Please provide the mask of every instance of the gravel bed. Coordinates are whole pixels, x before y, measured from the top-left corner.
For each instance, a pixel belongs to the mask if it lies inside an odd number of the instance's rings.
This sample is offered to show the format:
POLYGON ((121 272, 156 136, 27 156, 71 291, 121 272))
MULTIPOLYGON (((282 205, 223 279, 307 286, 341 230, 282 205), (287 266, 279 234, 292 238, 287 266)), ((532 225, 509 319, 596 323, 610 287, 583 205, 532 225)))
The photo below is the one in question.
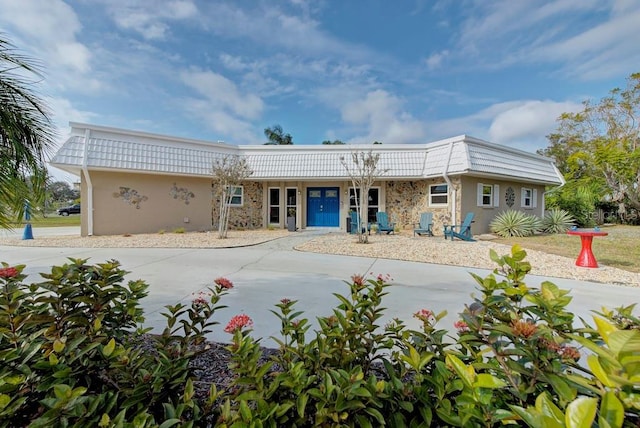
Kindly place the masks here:
MULTIPOLYGON (((296 247, 300 251, 393 259, 458 266, 492 269, 497 266, 490 258, 489 253, 491 248, 501 255, 510 254, 511 246, 482 240, 474 242, 456 241, 445 240, 441 237, 415 237, 402 234, 396 235, 370 235, 368 244, 359 244, 356 237, 342 233, 334 233, 320 236, 296 247)), ((531 274, 535 275, 632 286, 640 286, 640 274, 601 265, 598 269, 584 268, 575 265, 575 259, 527 249, 527 259, 532 265, 531 274)))
POLYGON ((103 236, 89 236, 83 237, 75 235, 61 236, 45 236, 30 240, 25 240, 15 237, 0 237, 0 245, 39 247, 97 248, 226 248, 250 246, 287 236, 291 233, 282 229, 269 230, 265 229, 247 231, 228 231, 227 239, 219 239, 216 231, 177 233, 165 233, 103 236))

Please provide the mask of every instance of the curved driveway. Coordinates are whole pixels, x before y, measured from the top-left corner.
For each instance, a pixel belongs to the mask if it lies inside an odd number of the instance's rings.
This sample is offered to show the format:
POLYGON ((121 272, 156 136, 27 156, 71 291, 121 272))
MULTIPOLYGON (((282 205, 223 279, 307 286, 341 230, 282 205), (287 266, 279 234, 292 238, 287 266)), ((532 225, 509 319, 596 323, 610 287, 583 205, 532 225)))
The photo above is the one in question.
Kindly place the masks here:
MULTIPOLYGON (((30 282, 39 281, 37 273, 50 271, 52 265, 65 263, 67 258, 89 258, 91 264, 113 259, 119 260, 124 269, 131 272, 126 279, 142 279, 150 285, 149 294, 142 302, 147 318, 146 325, 159 331, 163 328, 165 319, 161 314, 165 305, 191 301, 195 293, 211 285, 216 277, 227 277, 236 285, 221 302, 229 307, 223 310, 215 317, 221 324, 215 327, 211 339, 225 342, 230 338, 222 330, 230 318, 237 313, 247 313, 254 321, 254 336, 265 338, 264 345, 273 345, 269 336, 279 336, 279 321, 270 311, 282 297, 300 301, 296 307, 304 311, 307 318, 313 320, 320 315, 330 315, 337 301, 332 293, 347 294, 348 288, 344 282, 354 274, 368 275, 389 274, 393 279, 383 305, 387 309, 380 325, 394 317, 405 320, 410 327, 419 325, 411 315, 423 307, 438 312, 447 309, 448 315, 442 322, 441 327, 450 329, 465 304, 471 303, 471 294, 475 292, 475 282, 468 272, 486 275, 491 272, 487 270, 383 259, 304 253, 293 250, 293 246, 321 232, 305 231, 288 237, 249 247, 222 249, 98 248, 56 248, 0 246, 0 260, 12 264, 26 264, 30 282)), ((592 283, 563 279, 529 276, 527 285, 538 286, 543 280, 550 280, 562 288, 571 289, 572 302, 570 308, 577 315, 590 320, 590 310, 598 310, 603 306, 611 308, 640 301, 640 288, 592 283)))

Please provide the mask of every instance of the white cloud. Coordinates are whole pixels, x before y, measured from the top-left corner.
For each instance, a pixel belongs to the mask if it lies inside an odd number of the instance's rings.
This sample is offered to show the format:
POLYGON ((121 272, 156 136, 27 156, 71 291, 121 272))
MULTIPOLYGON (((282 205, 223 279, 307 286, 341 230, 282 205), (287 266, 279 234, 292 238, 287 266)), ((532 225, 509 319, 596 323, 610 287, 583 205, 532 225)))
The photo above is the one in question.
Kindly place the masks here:
POLYGON ((194 70, 183 71, 179 74, 182 82, 206 98, 211 107, 217 110, 229 110, 236 115, 248 119, 255 119, 261 115, 264 107, 263 101, 257 96, 253 94, 242 94, 239 90, 234 82, 219 74, 209 71, 194 70))
POLYGON ((67 72, 83 74, 90 72, 91 53, 86 46, 77 41, 76 36, 81 30, 82 26, 77 16, 71 7, 62 1, 56 0, 0 0, 0 24, 5 27, 12 28, 18 36, 24 39, 20 44, 23 49, 30 47, 35 55, 39 58, 48 66, 59 67, 67 72))
POLYGON ((260 144, 262 142, 254 131, 251 123, 245 120, 236 117, 224 111, 217 109, 212 109, 210 104, 207 101, 194 99, 186 99, 182 105, 183 108, 204 123, 207 128, 215 132, 219 135, 224 135, 229 136, 232 140, 224 142, 235 144, 260 144))
POLYGON ((557 126, 557 119, 562 113, 579 111, 582 107, 580 103, 566 102, 558 102, 547 100, 544 101, 534 100, 532 101, 523 101, 514 106, 512 106, 496 115, 493 119, 489 131, 489 136, 490 140, 503 144, 510 145, 542 138, 555 130, 557 126))
POLYGON ((429 124, 429 128, 434 133, 429 137, 434 140, 462 134, 468 135, 511 147, 515 147, 532 152, 536 150, 547 146, 546 136, 555 131, 557 127, 557 119, 563 112, 576 112, 582 109, 582 104, 571 101, 558 102, 550 100, 519 100, 493 104, 488 107, 466 116, 436 121, 429 124))
POLYGON ((212 2, 202 6, 205 13, 201 14, 201 25, 217 34, 229 38, 248 39, 260 46, 276 49, 284 49, 306 58, 313 57, 343 58, 347 61, 373 61, 380 62, 386 60, 385 56, 368 48, 364 45, 345 42, 335 37, 322 29, 321 23, 305 13, 301 16, 288 13, 272 2, 263 3, 260 7, 255 4, 242 10, 240 2, 212 2))
POLYGON ((424 135, 423 124, 414 118, 408 113, 402 110, 402 100, 383 90, 375 90, 366 94, 365 98, 347 103, 341 110, 343 120, 349 125, 353 125, 363 130, 366 133, 352 138, 347 142, 351 143, 364 144, 379 141, 389 144, 422 142, 424 135))
POLYGON ((531 53, 531 59, 550 60, 569 63, 564 67, 566 74, 586 79, 610 77, 636 70, 637 66, 640 61, 640 52, 637 41, 638 27, 640 20, 640 8, 620 15, 615 15, 608 21, 567 39, 538 48, 531 53))
POLYGON ((424 60, 429 70, 433 70, 441 67, 443 62, 449 55, 449 50, 442 50, 444 51, 434 53, 424 60))
POLYGON ((137 32, 143 36, 146 40, 162 39, 166 38, 170 28, 166 21, 183 20, 198 16, 198 10, 196 5, 190 0, 169 0, 149 2, 142 0, 107 0, 105 4, 116 25, 123 29, 137 32))
POLYGON ((466 14, 453 37, 457 40, 456 49, 449 49, 459 67, 473 67, 489 69, 503 68, 517 64, 548 64, 557 65, 564 75, 586 80, 622 76, 635 71, 640 60, 640 51, 637 47, 637 24, 640 20, 640 2, 632 0, 618 0, 606 2, 595 0, 565 0, 518 2, 507 0, 490 1, 471 1, 465 9, 466 14), (595 16, 599 21, 594 24, 595 16))
POLYGON ((183 106, 187 111, 204 121, 207 127, 223 135, 229 135, 239 144, 250 144, 256 142, 256 136, 252 129, 251 120, 259 118, 263 111, 264 104, 261 98, 252 93, 242 93, 235 83, 223 76, 214 72, 193 69, 180 72, 180 78, 183 83, 197 92, 202 97, 197 99, 193 98, 184 100, 183 106))
POLYGON ((66 129, 68 126, 68 122, 82 122, 87 123, 94 119, 97 115, 91 112, 82 110, 75 108, 69 99, 57 97, 50 97, 45 100, 53 113, 52 118, 58 129, 66 129))
POLYGON ((246 62, 241 56, 226 54, 228 53, 223 53, 219 55, 219 58, 224 67, 230 70, 235 71, 244 71, 252 68, 252 64, 246 62))

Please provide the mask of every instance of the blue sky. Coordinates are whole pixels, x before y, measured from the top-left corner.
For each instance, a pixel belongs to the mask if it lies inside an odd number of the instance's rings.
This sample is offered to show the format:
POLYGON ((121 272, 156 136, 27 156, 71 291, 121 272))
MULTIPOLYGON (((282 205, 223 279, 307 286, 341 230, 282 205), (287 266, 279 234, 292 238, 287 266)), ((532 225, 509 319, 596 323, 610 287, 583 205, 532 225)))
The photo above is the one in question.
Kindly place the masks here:
POLYGON ((375 0, 365 1, 293 0, 247 1, 221 0, 0 0, 0 30, 23 52, 41 60, 47 76, 36 88, 48 101, 63 142, 69 120, 235 144, 265 143, 264 128, 279 123, 297 144, 318 144, 327 139, 355 143, 421 143, 464 134, 531 151, 547 146, 545 136, 555 129, 556 119, 562 112, 579 110, 582 100, 603 98, 613 87, 623 87, 629 74, 640 71, 640 46, 637 42, 640 2, 636 0, 375 0))

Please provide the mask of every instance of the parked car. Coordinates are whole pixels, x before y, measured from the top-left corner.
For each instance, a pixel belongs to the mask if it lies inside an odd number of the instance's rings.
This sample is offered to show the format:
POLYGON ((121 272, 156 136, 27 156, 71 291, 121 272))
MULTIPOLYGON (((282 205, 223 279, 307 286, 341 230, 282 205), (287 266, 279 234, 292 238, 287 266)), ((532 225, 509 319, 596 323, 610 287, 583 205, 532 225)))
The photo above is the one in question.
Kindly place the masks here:
POLYGON ((81 205, 79 204, 74 204, 74 205, 66 207, 61 208, 57 210, 57 213, 62 216, 67 216, 71 214, 80 214, 81 210, 81 205))

